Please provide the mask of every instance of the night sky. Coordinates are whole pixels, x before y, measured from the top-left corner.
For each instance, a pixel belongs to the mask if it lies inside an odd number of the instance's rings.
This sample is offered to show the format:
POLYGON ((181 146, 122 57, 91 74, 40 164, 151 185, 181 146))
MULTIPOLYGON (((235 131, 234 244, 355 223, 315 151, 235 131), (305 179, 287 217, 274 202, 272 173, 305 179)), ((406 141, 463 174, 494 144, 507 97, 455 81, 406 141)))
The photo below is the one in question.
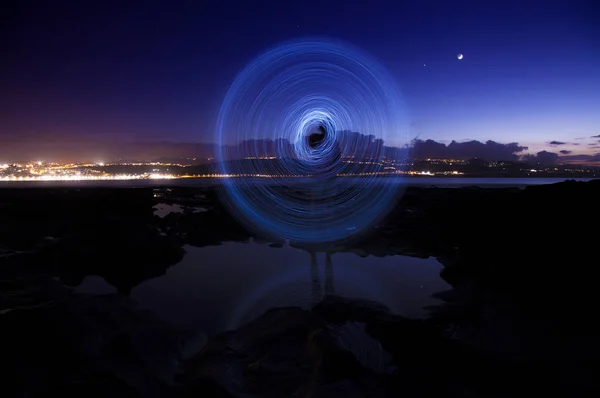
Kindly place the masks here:
POLYGON ((0 139, 6 143, 28 141, 145 141, 214 142, 214 127, 219 106, 236 73, 260 52, 284 40, 319 34, 351 42, 377 58, 397 80, 408 107, 412 135, 445 143, 467 140, 517 142, 533 153, 544 150, 571 155, 592 155, 599 152, 600 132, 600 27, 594 26, 600 16, 594 1, 517 0, 491 1, 251 1, 170 1, 34 2, 22 0, 5 9, 1 25, 2 69, 0 76, 0 139))

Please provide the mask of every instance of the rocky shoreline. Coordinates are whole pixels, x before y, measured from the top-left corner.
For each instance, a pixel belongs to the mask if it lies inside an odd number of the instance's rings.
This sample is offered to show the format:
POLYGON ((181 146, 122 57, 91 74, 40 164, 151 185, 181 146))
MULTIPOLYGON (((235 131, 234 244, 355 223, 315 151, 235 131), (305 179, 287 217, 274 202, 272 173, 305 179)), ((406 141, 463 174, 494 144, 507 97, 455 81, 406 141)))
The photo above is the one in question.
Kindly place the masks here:
MULTIPOLYGON (((570 397, 599 392, 592 371, 600 362, 599 335, 593 316, 598 300, 594 293, 598 214, 595 208, 600 201, 600 180, 514 188, 408 188, 395 210, 367 235, 342 245, 303 249, 332 252, 352 252, 362 256, 409 255, 419 257, 436 257, 445 267, 440 275, 453 289, 439 294, 445 304, 431 309, 432 317, 423 321, 399 317, 377 303, 327 296, 312 309, 276 308, 237 330, 224 333, 207 342, 192 332, 177 330, 136 307, 128 295, 134 286, 165 273, 184 256, 183 245, 200 247, 230 242, 262 241, 240 226, 220 204, 216 190, 199 188, 77 189, 0 189, 0 314, 3 358, 11 367, 2 388, 10 396, 84 395, 101 396, 321 397, 338 396, 512 396, 562 391, 570 397), (76 293, 73 288, 89 275, 99 275, 118 290, 117 295, 93 296, 76 293), (153 213, 157 204, 178 205, 180 210, 160 217, 153 213)), ((277 248, 280 242, 263 241, 277 248)))

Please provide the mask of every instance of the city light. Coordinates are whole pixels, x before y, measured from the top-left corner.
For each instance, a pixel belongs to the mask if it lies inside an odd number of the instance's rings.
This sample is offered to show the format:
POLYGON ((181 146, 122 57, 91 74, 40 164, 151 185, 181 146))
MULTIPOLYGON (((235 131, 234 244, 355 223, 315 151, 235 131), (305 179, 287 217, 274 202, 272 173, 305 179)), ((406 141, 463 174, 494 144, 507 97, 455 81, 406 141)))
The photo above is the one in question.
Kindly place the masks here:
MULTIPOLYGON (((175 163, 149 162, 123 162, 107 163, 98 161, 94 163, 63 163, 36 161, 13 163, 0 163, 0 182, 23 181, 99 181, 122 180, 156 180, 202 178, 222 179, 227 178, 249 178, 272 179, 309 178, 313 176, 307 174, 299 175, 288 174, 242 173, 232 173, 224 174, 208 171, 214 169, 214 164, 203 171, 194 166, 175 163)), ((425 178, 434 177, 475 176, 482 171, 481 167, 495 175, 501 175, 507 172, 524 176, 537 176, 564 174, 579 175, 583 177, 595 177, 599 171, 595 168, 579 166, 574 167, 555 165, 551 167, 535 167, 496 161, 483 163, 473 168, 469 161, 452 159, 404 159, 400 160, 387 158, 375 159, 371 158, 357 159, 352 156, 344 156, 342 162, 357 165, 366 165, 370 170, 356 170, 352 173, 339 173, 336 177, 397 176, 409 176, 425 178)), ((273 162, 277 157, 265 156, 257 158, 249 158, 254 166, 261 161, 273 162)))
POLYGON ((121 180, 159 179, 187 178, 185 176, 181 176, 158 174, 153 174, 148 176, 142 175, 121 174, 96 176, 84 175, 74 174, 76 175, 62 175, 64 176, 56 175, 26 176, 8 176, 0 177, 0 181, 98 181, 121 180))

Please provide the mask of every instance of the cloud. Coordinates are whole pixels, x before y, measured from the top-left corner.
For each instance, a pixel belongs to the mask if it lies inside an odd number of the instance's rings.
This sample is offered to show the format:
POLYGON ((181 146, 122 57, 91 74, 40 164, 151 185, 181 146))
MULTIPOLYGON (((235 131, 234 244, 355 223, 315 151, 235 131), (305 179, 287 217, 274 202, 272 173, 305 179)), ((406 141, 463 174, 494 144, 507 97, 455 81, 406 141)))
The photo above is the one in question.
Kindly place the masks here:
POLYGON ((600 163, 600 153, 597 153, 593 155, 580 155, 564 156, 560 158, 561 162, 565 163, 584 164, 589 164, 600 163))
POLYGON ((600 135, 594 135, 596 136, 592 136, 589 138, 600 138, 600 135))
MULTIPOLYGON (((512 142, 505 144, 489 140, 485 142, 473 140, 462 142, 452 141, 448 144, 429 139, 425 140, 414 139, 409 148, 398 148, 385 145, 386 143, 376 137, 349 131, 342 131, 337 134, 344 154, 352 154, 359 157, 377 153, 382 153, 391 158, 404 158, 408 156, 419 159, 433 158, 438 159, 459 159, 463 160, 478 158, 490 161, 495 160, 518 161, 522 152, 529 148, 512 142)), ((285 153, 293 156, 292 145, 287 141, 278 143, 268 140, 258 140, 243 143, 237 147, 244 152, 248 148, 255 152, 257 147, 266 154, 273 154, 277 153, 281 156, 282 148, 288 148, 285 153)))
POLYGON ((559 155, 555 153, 546 151, 541 151, 534 155, 530 154, 523 156, 523 160, 530 163, 535 163, 543 165, 552 165, 557 163, 559 159, 559 155))
MULTIPOLYGON (((183 158, 193 159, 198 163, 213 161, 219 151, 216 144, 157 141, 137 142, 126 142, 115 139, 95 141, 74 137, 60 137, 62 138, 43 142, 29 139, 16 142, 4 142, 0 149, 0 162, 28 160, 36 158, 47 161, 115 161, 119 159, 130 160, 154 160, 160 158, 178 159, 183 158)), ((528 147, 515 142, 509 143, 501 143, 490 140, 484 142, 473 140, 461 142, 453 141, 446 143, 430 140, 415 139, 408 146, 399 148, 388 146, 381 140, 374 136, 347 131, 337 133, 344 152, 358 156, 362 155, 381 154, 391 158, 402 159, 408 157, 420 159, 435 158, 468 160, 474 158, 478 158, 488 161, 518 161, 523 160, 535 163, 552 164, 558 162, 568 162, 589 163, 600 162, 598 155, 573 155, 573 151, 561 150, 556 153, 543 151, 533 154, 527 154, 528 147)), ((248 155, 294 156, 295 152, 293 145, 286 139, 269 140, 265 139, 258 139, 227 146, 227 154, 239 158, 248 155)), ((587 151, 595 151, 600 146, 599 142, 583 142, 587 151)), ((566 143, 551 141, 552 145, 562 145, 566 143)), ((568 145, 579 145, 575 143, 568 145)))
POLYGON ((568 143, 564 142, 556 141, 551 141, 550 140, 549 145, 554 146, 564 145, 568 143))
POLYGON ((479 158, 490 161, 493 160, 518 160, 520 153, 528 149, 528 147, 519 145, 518 143, 512 143, 504 144, 489 140, 484 143, 482 142, 473 140, 465 142, 459 142, 453 141, 448 145, 432 140, 415 140, 413 143, 413 157, 424 159, 430 158, 463 159, 479 158))

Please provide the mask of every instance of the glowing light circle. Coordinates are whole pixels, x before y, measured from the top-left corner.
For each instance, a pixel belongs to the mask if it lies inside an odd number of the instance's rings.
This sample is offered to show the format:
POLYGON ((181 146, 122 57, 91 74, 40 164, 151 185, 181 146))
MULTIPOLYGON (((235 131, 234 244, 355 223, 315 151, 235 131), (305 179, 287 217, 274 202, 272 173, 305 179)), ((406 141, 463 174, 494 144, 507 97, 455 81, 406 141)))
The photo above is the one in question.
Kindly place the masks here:
POLYGON ((223 100, 216 127, 219 173, 239 177, 223 179, 223 200, 233 213, 248 227, 271 237, 306 243, 339 241, 363 231, 386 214, 397 199, 399 183, 384 183, 376 172, 381 173, 386 152, 384 145, 402 146, 407 144, 408 122, 403 101, 395 82, 383 67, 367 54, 345 43, 321 38, 286 42, 258 56, 238 74, 223 100), (309 146, 307 136, 322 126, 327 133, 318 147, 309 146), (365 166, 366 161, 380 164, 365 166))

